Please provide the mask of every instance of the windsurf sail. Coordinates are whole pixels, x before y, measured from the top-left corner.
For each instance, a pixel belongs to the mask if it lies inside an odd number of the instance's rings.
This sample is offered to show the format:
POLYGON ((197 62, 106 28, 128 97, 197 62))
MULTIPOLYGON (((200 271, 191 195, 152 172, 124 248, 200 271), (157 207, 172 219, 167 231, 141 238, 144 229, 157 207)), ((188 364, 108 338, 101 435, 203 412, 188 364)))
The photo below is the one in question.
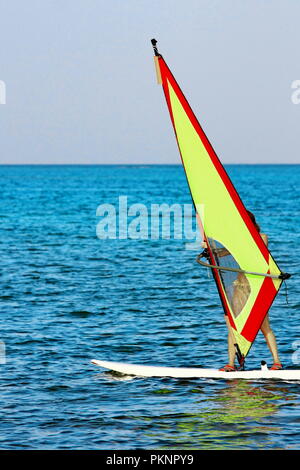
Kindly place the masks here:
POLYGON ((213 274, 225 313, 228 317, 234 340, 239 363, 242 364, 284 279, 291 276, 286 273, 282 273, 269 251, 264 241, 231 181, 164 59, 157 49, 157 41, 153 39, 154 57, 158 82, 162 85, 191 194, 202 236, 208 247, 198 258, 199 262, 212 269, 213 274), (202 256, 207 257, 207 262, 201 261, 202 256))

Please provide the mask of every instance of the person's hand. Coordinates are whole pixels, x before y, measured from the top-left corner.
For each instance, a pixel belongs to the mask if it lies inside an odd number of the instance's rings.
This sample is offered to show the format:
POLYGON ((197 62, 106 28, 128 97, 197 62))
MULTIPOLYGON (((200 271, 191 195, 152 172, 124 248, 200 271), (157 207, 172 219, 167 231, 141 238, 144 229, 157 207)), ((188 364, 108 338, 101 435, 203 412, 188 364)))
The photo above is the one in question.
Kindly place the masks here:
POLYGON ((204 241, 201 242, 201 246, 203 249, 207 249, 207 243, 204 241))

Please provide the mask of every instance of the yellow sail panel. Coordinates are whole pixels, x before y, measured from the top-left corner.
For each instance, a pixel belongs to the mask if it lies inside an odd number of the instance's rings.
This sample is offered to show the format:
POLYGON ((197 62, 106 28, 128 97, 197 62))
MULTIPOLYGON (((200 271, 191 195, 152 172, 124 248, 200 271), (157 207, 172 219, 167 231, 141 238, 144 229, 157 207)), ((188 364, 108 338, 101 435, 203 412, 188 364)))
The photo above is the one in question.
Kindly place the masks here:
POLYGON ((228 249, 235 258, 239 258, 242 268, 250 270, 258 270, 261 272, 268 272, 268 263, 258 248, 252 236, 240 215, 218 172, 212 162, 210 157, 199 136, 184 110, 173 89, 168 82, 172 110, 178 143, 184 163, 185 169, 189 183, 190 188, 195 205, 204 205, 204 210, 205 214, 203 224, 206 235, 224 243, 228 249), (247 250, 243 249, 247 243, 247 250))

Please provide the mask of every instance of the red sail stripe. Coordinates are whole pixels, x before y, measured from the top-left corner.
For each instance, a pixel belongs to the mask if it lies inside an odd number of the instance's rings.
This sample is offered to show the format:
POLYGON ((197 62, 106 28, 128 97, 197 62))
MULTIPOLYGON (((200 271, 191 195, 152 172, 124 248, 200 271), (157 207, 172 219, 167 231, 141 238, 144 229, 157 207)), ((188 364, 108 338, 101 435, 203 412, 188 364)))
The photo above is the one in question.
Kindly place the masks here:
POLYGON ((277 293, 277 291, 271 278, 266 277, 262 285, 258 295, 254 304, 251 310, 251 312, 241 332, 242 336, 244 336, 248 341, 253 342, 271 305, 277 293))
MULTIPOLYGON (((209 156, 234 203, 239 213, 261 253, 269 265, 269 259, 270 253, 261 236, 250 218, 246 209, 231 181, 203 130, 170 70, 162 57, 160 55, 158 59, 162 80, 163 88, 178 145, 183 167, 185 167, 179 144, 173 113, 170 97, 169 84, 173 89, 194 128, 202 142, 209 156)), ((242 336, 252 344, 270 307, 278 291, 271 278, 265 278, 261 286, 260 290, 241 333, 242 336)), ((235 324, 219 272, 213 268, 212 270, 223 306, 223 307, 229 318, 230 325, 236 330, 235 324)), ((216 264, 212 253, 210 252, 212 264, 216 264)))
MULTIPOLYGON (((177 135, 173 113, 169 92, 169 89, 167 81, 167 76, 170 75, 174 82, 176 82, 170 71, 161 57, 159 59, 162 63, 165 69, 169 73, 164 73, 164 70, 161 69, 161 75, 163 83, 163 87, 167 104, 169 111, 175 134, 182 163, 185 170, 184 161, 181 152, 177 135)), ((225 294, 218 270, 212 270, 224 310, 228 316, 232 328, 236 329, 231 313, 227 298, 225 294)), ((209 248, 211 260, 216 264, 213 254, 209 248)), ((176 83, 178 90, 180 91, 179 87, 176 83)), ((177 89, 175 90, 177 95, 178 95, 177 89)), ((185 99, 187 107, 189 106, 185 99)), ((189 185, 188 177, 187 179, 188 185, 189 185)), ((190 189, 191 196, 192 198, 192 193, 190 189)), ((186 108, 183 109, 187 112, 186 108)))

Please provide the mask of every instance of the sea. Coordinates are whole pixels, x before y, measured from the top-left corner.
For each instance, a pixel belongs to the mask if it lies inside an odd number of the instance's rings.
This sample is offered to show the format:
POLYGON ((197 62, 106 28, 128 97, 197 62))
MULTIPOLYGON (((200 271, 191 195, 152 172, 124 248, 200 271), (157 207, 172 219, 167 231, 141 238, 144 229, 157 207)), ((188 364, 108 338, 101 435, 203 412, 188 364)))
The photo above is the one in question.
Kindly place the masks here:
MULTIPOLYGON (((251 450, 300 449, 300 382, 148 378, 119 375, 91 364, 94 359, 166 366, 219 368, 227 363, 227 333, 222 308, 214 281, 209 272, 194 261, 200 250, 189 191, 181 165, 56 165, 0 166, 1 202, 0 387, 0 450, 152 450, 251 450), (166 211, 161 217, 155 210, 163 204, 166 211)), ((300 281, 299 274, 300 244, 300 165, 227 165, 226 169, 247 208, 254 212, 262 231, 268 234, 270 249, 280 268, 293 275, 281 289, 270 311, 270 322, 276 337, 281 360, 286 368, 300 368, 300 281)), ((272 365, 272 357, 260 331, 246 360, 246 369, 260 368, 261 359, 272 365)))

